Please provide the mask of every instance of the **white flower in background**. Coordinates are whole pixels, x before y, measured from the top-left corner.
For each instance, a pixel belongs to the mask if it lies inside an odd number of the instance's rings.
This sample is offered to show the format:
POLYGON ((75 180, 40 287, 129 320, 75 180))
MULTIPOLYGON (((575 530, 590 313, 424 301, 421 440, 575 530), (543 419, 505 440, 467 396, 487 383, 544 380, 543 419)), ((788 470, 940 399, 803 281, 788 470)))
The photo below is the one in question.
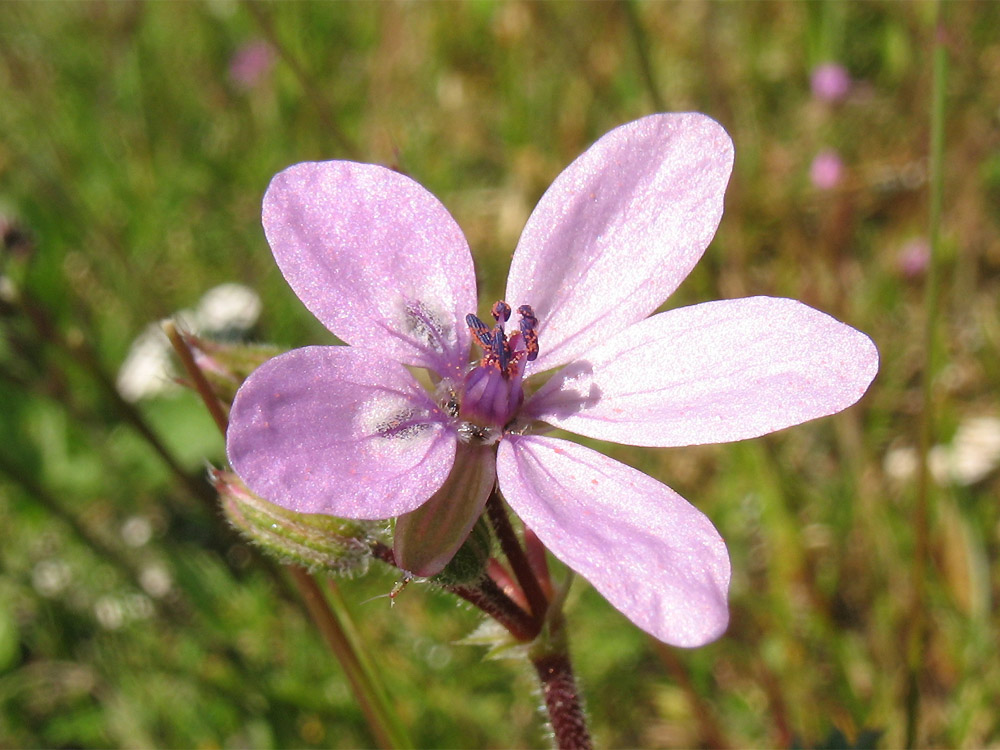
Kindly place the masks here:
POLYGON ((126 401, 133 402, 168 392, 176 388, 169 344, 159 325, 154 323, 149 325, 133 342, 126 358, 119 370, 116 381, 117 390, 126 401))
MULTIPOLYGON (((960 424, 950 444, 939 444, 932 447, 928 455, 930 473, 938 484, 952 484, 967 487, 984 479, 1000 465, 1000 418, 987 416, 967 419, 960 424)), ((917 473, 919 461, 916 449, 908 446, 890 448, 883 460, 883 468, 887 476, 894 480, 902 482, 913 478, 917 473)))
MULTIPOLYGON (((245 335, 258 320, 262 306, 260 298, 255 291, 241 284, 228 283, 212 288, 203 295, 194 311, 180 310, 174 317, 186 330, 209 337, 233 339, 245 335)), ((149 325, 133 342, 117 376, 116 387, 125 400, 132 402, 167 393, 177 388, 170 345, 158 322, 149 325)))
POLYGON ((215 287, 203 295, 194 314, 195 332, 214 337, 225 336, 229 334, 242 335, 251 329, 260 316, 262 305, 259 295, 249 287, 235 283, 227 283, 215 287))
POLYGON ((937 445, 931 451, 929 457, 931 471, 937 481, 943 484, 948 483, 964 486, 975 484, 988 476, 1000 463, 1000 419, 989 416, 972 418, 961 423, 950 445, 937 445))

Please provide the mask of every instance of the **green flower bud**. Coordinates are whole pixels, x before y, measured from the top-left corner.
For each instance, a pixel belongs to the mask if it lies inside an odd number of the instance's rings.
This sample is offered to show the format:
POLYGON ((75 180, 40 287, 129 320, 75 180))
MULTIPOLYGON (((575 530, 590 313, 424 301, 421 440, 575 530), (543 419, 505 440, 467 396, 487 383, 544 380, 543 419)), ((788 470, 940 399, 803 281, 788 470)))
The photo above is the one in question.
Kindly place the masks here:
POLYGON ((377 521, 351 520, 327 515, 297 513, 272 504, 250 491, 234 472, 212 469, 210 473, 211 480, 219 494, 222 507, 227 519, 244 536, 280 561, 299 565, 312 571, 341 575, 364 573, 372 557, 371 546, 378 538, 384 523, 377 521))
POLYGON ((485 574, 486 565, 492 551, 492 539, 488 525, 483 517, 480 517, 466 540, 442 571, 429 580, 444 585, 459 585, 473 583, 482 579, 485 574))

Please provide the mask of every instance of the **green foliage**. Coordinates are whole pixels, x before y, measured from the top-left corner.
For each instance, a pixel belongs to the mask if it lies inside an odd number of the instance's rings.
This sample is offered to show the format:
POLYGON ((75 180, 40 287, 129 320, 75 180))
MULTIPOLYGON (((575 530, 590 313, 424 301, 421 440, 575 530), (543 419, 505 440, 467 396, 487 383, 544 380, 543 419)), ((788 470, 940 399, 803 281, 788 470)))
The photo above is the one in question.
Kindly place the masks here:
MULTIPOLYGON (((573 655, 599 746, 900 746, 907 735, 907 647, 916 597, 929 627, 919 658, 917 744, 981 747, 1000 743, 997 597, 1000 577, 996 471, 968 485, 932 485, 927 568, 917 569, 916 479, 892 462, 919 441, 923 277, 901 272, 900 250, 927 230, 932 23, 928 4, 870 3, 523 3, 242 4, 224 0, 210 3, 0 3, 0 220, 14 220, 30 239, 30 251, 4 254, 0 274, 22 283, 31 315, 0 294, 0 745, 69 747, 359 747, 373 744, 356 697, 283 576, 224 524, 204 477, 206 463, 224 463, 223 443, 193 394, 183 391, 128 406, 109 387, 132 342, 149 324, 189 307, 216 284, 237 280, 261 292, 265 309, 254 337, 288 347, 332 341, 292 294, 274 266, 260 227, 260 199, 271 175, 292 162, 347 157, 399 166, 441 197, 470 237, 485 300, 500 298, 511 251, 529 211, 556 173, 604 131, 654 108, 706 111, 730 130, 738 153, 723 223, 705 258, 668 305, 760 293, 798 297, 871 334, 882 352, 881 374, 864 402, 842 415, 745 444, 659 451, 606 447, 610 454, 670 484, 714 519, 733 558, 732 623, 724 639, 696 651, 663 650, 578 580, 566 606, 573 655), (809 96, 809 69, 826 59, 844 63, 857 83, 845 103, 824 105, 809 96), (248 87, 228 74, 235 53, 258 38, 275 48, 274 64, 248 87), (823 148, 837 148, 847 168, 843 183, 825 193, 809 185, 809 162, 823 148)), ((997 414, 1000 275, 1000 163, 995 124, 1000 91, 1000 4, 944 4, 944 37, 949 56, 940 306, 933 442, 947 443, 968 417, 997 414)), ((545 745, 534 676, 515 660, 482 660, 484 650, 456 643, 477 628, 476 615, 433 587, 412 583, 388 605, 394 575, 373 564, 368 575, 339 584, 364 644, 415 744, 424 747, 545 745)))

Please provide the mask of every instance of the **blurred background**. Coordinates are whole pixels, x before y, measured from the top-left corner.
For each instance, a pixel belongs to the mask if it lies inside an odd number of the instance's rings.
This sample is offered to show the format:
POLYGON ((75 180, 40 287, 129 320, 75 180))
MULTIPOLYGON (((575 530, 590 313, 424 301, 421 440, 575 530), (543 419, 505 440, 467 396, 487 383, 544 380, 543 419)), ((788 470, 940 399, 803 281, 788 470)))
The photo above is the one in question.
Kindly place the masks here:
MULTIPOLYGON (((521 227, 541 193, 562 168, 609 128, 655 111, 702 111, 721 121, 736 142, 736 162, 721 228, 704 259, 667 305, 757 294, 797 297, 870 334, 881 350, 882 370, 863 402, 843 414, 742 444, 663 450, 599 447, 670 485, 708 514, 729 544, 734 571, 729 632, 716 643, 691 652, 655 644, 579 580, 568 604, 573 652, 597 743, 604 747, 986 746, 1000 743, 998 646, 1000 342, 1000 3, 943 3, 937 33, 933 3, 528 3, 524 2, 267 4, 215 1, 200 3, 3 3, 0 13, 0 747, 356 747, 374 743, 349 687, 284 576, 222 522, 205 470, 224 463, 223 442, 195 395, 172 384, 179 370, 153 324, 172 314, 209 336, 242 336, 287 347, 333 341, 280 278, 260 228, 260 200, 272 174, 297 161, 346 158, 398 166, 441 198, 470 238, 484 300, 498 299, 521 227), (943 173, 938 178, 929 161, 935 38, 946 54, 943 173), (933 347, 928 475, 919 470, 929 341, 933 347), (944 198, 940 240, 932 255, 929 211, 934 193, 944 198)), ((373 565, 367 574, 336 583, 414 745, 425 747, 545 747, 535 676, 518 660, 483 661, 482 649, 457 643, 480 622, 476 613, 417 583, 387 604, 393 573, 373 565)))

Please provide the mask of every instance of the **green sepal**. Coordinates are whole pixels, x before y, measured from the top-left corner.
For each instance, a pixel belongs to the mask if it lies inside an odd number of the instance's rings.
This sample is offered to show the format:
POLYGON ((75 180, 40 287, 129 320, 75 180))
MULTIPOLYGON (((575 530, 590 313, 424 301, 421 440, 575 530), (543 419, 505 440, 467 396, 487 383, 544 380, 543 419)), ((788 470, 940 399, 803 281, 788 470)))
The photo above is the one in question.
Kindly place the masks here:
POLYGON ((456 642, 461 645, 484 647, 488 650, 483 658, 487 660, 514 659, 525 659, 531 645, 514 638, 508 630, 495 620, 487 619, 482 622, 474 631, 467 636, 456 642))
POLYGON ((485 576, 486 567, 492 551, 492 537, 487 523, 484 518, 480 516, 466 540, 442 571, 430 579, 434 583, 446 586, 455 586, 478 582, 485 576))
POLYGON ((297 564, 312 571, 338 575, 350 575, 364 573, 372 557, 371 547, 384 529, 383 522, 344 519, 328 515, 296 513, 270 503, 249 490, 235 472, 212 469, 210 475, 211 481, 219 493, 222 508, 227 519, 245 537, 281 562, 297 564))

